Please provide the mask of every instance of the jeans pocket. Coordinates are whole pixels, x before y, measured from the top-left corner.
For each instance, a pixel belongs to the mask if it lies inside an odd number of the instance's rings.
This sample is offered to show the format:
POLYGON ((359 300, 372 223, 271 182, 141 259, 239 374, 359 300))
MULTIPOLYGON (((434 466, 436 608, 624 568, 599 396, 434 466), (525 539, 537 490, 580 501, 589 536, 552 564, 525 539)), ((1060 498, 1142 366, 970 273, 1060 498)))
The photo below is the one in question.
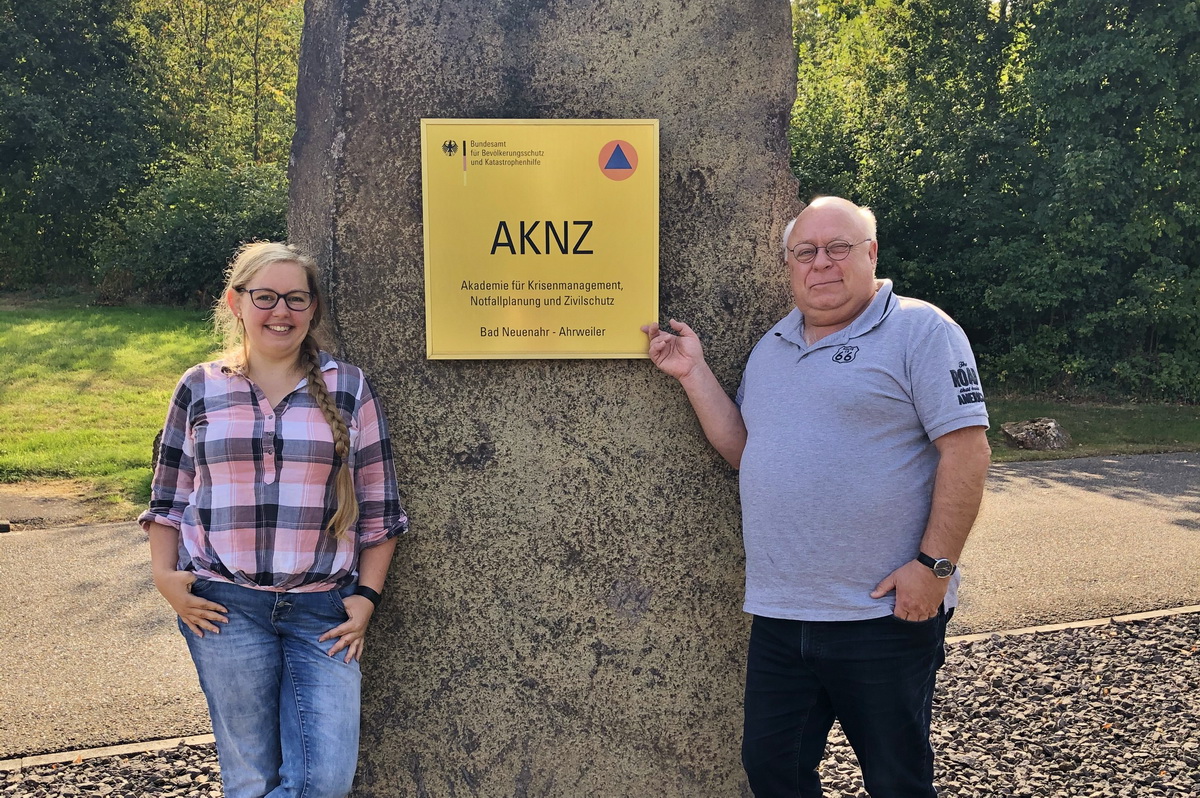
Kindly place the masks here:
POLYGON ((329 601, 335 614, 344 620, 349 618, 340 589, 335 588, 325 592, 325 594, 329 601))
POLYGON ((210 584, 212 580, 198 578, 193 581, 189 587, 190 592, 196 595, 201 595, 207 588, 210 584))

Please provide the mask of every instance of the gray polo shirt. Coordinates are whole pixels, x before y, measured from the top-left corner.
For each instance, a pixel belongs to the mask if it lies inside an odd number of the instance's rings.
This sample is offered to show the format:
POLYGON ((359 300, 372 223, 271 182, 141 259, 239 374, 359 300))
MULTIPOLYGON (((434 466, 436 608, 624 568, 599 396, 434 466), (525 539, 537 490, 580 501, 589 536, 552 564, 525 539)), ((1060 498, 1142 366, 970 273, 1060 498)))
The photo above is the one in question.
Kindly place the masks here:
MULTIPOLYGON (((916 556, 929 514, 938 454, 932 440, 963 427, 989 424, 973 354, 963 331, 950 317, 929 303, 894 295, 889 280, 881 280, 874 300, 850 326, 808 347, 803 341, 801 312, 795 309, 760 340, 750 355, 737 396, 748 435, 739 473, 746 555, 746 612, 776 618, 822 621, 859 620, 885 616, 894 610, 894 593, 877 600, 868 595, 885 576, 916 556)), ((947 595, 947 607, 956 605, 957 572, 947 595)))

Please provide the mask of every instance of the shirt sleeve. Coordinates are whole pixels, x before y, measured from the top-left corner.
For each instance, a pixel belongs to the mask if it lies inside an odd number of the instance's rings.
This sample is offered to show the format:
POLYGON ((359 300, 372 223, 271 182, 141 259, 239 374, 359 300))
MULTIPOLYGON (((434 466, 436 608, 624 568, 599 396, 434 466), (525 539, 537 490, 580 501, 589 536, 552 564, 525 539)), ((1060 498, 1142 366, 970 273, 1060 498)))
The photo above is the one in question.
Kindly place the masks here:
POLYGON ((358 432, 353 459, 353 473, 356 495, 359 505, 359 519, 357 523, 357 535, 360 548, 369 548, 408 531, 408 518, 400 502, 393 453, 381 404, 370 383, 364 379, 363 395, 355 419, 358 432))
POLYGON ((170 402, 160 444, 158 463, 152 479, 150 507, 138 517, 138 522, 147 531, 152 522, 179 529, 193 490, 195 477, 194 444, 189 415, 193 399, 193 392, 188 375, 184 375, 176 387, 170 402))
POLYGON ((970 426, 988 426, 988 414, 975 360, 965 333, 950 318, 939 316, 914 345, 909 364, 910 385, 916 410, 930 440, 934 440, 950 432, 970 426))

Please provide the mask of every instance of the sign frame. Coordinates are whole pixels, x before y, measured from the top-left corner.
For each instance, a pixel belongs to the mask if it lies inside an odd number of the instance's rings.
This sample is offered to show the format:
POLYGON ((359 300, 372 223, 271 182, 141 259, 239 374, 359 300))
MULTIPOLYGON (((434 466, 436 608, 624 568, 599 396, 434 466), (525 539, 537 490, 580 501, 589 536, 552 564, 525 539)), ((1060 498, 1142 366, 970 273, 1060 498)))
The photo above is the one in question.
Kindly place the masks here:
POLYGON ((657 320, 659 299, 659 125, 658 119, 421 119, 421 145, 426 351, 427 359, 647 359, 646 339, 639 326, 657 320))

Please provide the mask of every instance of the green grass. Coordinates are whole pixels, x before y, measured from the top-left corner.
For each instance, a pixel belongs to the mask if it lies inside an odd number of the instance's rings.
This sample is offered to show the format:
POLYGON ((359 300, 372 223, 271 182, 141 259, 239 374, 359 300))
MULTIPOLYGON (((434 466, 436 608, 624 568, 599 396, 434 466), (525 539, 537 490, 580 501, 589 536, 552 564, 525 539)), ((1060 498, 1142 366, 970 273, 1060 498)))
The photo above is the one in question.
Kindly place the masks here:
POLYGON ((172 390, 183 370, 210 357, 217 345, 203 311, 166 308, 107 308, 74 306, 63 302, 5 302, 0 298, 0 429, 0 482, 52 479, 83 481, 94 495, 141 503, 148 498, 152 439, 161 427, 172 390))
POLYGON ((1200 405, 1113 404, 1071 403, 1018 399, 989 399, 987 403, 991 424, 988 435, 993 451, 993 462, 1005 462, 1119 454, 1132 454, 1200 450, 1200 405), (1038 452, 1013 448, 1004 442, 1000 427, 1003 422, 1028 420, 1040 417, 1055 418, 1071 436, 1072 444, 1067 450, 1038 452))
MULTIPOLYGON (((170 394, 180 374, 192 365, 210 358, 217 345, 203 311, 166 308, 95 308, 68 299, 44 300, 0 296, 0 443, 0 482, 43 480, 75 480, 94 498, 120 506, 120 514, 147 500, 152 439, 162 424, 170 394)), ((1200 406, 1071 404, 1021 399, 990 399, 992 458, 999 462, 1128 453, 1200 450, 1200 406), (1073 447, 1063 452, 1032 452, 1011 448, 1002 441, 1000 424, 1043 416, 1057 418, 1074 438, 1073 447)))

